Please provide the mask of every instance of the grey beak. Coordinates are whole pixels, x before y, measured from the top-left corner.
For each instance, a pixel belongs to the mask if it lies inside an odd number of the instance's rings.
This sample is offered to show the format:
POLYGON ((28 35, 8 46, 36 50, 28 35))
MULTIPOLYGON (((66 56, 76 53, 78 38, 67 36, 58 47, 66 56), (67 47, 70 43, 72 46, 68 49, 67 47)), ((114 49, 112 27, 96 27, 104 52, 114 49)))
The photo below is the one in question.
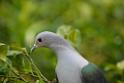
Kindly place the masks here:
POLYGON ((31 53, 37 48, 36 44, 35 43, 31 49, 31 53))

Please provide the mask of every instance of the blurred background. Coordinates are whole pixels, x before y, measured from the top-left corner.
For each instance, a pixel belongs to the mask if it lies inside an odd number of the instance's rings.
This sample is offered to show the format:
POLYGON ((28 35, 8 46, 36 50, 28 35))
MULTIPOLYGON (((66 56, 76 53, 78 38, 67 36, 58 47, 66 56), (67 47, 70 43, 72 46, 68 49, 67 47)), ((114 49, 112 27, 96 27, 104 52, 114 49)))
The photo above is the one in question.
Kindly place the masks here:
MULTIPOLYGON (((111 83, 124 83, 124 28, 124 1, 122 0, 0 0, 0 42, 10 45, 16 46, 19 47, 26 47, 29 51, 33 44, 35 35, 40 32, 45 31, 49 31, 56 32, 60 34, 69 40, 82 55, 90 61, 96 64, 104 71, 106 76, 110 82, 111 83)), ((55 74, 54 70, 56 63, 56 57, 54 53, 49 49, 45 48, 39 48, 33 53, 31 55, 33 59, 42 72, 47 78, 51 80, 55 78, 55 74)))

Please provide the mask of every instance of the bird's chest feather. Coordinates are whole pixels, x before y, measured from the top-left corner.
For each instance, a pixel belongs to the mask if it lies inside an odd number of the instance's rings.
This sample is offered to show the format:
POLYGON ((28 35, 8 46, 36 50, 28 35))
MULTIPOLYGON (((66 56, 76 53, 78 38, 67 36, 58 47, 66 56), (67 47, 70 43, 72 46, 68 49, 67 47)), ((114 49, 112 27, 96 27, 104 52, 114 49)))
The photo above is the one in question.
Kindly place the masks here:
POLYGON ((57 78, 58 76, 59 82, 60 83, 82 83, 80 77, 81 79, 80 75, 81 77, 81 69, 80 64, 79 66, 76 62, 67 60, 68 61, 59 62, 56 68, 57 78))
POLYGON ((58 60, 56 68, 57 78, 58 76, 59 83, 82 83, 81 76, 81 70, 83 67, 84 66, 88 64, 89 63, 76 52, 73 50, 67 49, 65 50, 66 49, 58 51, 57 56, 58 56, 58 60))

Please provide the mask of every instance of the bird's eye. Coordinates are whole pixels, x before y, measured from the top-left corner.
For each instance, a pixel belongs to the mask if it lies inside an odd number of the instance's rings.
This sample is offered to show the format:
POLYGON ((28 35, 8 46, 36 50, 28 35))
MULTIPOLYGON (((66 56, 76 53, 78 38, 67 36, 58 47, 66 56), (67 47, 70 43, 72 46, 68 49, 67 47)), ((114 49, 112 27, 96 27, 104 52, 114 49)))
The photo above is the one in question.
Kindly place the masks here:
POLYGON ((42 42, 42 39, 40 38, 39 37, 38 42, 42 42))

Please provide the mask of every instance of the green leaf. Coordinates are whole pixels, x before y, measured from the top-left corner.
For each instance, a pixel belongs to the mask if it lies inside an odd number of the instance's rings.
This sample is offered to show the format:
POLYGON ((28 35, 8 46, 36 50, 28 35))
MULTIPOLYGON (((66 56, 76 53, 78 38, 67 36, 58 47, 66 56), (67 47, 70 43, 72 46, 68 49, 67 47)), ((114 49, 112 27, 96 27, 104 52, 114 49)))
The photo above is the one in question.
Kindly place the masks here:
POLYGON ((10 58, 14 67, 18 70, 25 73, 31 73, 32 71, 31 63, 27 58, 25 55, 26 55, 23 49, 27 50, 25 48, 17 47, 12 47, 11 51, 10 49, 8 53, 8 58, 10 58))
POLYGON ((124 70, 124 60, 117 63, 117 65, 118 69, 123 70, 124 70))
POLYGON ((7 56, 12 56, 22 54, 22 52, 21 51, 13 50, 9 50, 7 56))
POLYGON ((9 71, 8 65, 2 60, 0 60, 0 75, 6 75, 9 71))
POLYGON ((12 55, 7 56, 9 57, 10 60, 11 58, 12 64, 17 70, 21 72, 28 73, 32 72, 32 69, 31 64, 27 59, 27 58, 23 56, 25 55, 21 52, 17 51, 13 51, 9 53, 12 54, 10 53, 14 54, 12 55), (13 52, 14 52, 15 53, 13 53, 13 52))
POLYGON ((23 64, 23 71, 26 73, 31 73, 32 71, 31 61, 30 63, 25 57, 23 60, 22 66, 23 64))
POLYGON ((42 80, 36 80, 36 83, 46 83, 42 80))
POLYGON ((73 27, 68 25, 69 26, 65 25, 63 25, 59 27, 57 31, 57 35, 58 33, 59 35, 64 37, 65 39, 69 40, 72 45, 77 48, 80 48, 77 46, 80 46, 81 42, 81 35, 79 30, 74 28, 73 27))
POLYGON ((8 46, 2 43, 0 43, 0 59, 4 61, 8 60, 7 59, 8 46))

